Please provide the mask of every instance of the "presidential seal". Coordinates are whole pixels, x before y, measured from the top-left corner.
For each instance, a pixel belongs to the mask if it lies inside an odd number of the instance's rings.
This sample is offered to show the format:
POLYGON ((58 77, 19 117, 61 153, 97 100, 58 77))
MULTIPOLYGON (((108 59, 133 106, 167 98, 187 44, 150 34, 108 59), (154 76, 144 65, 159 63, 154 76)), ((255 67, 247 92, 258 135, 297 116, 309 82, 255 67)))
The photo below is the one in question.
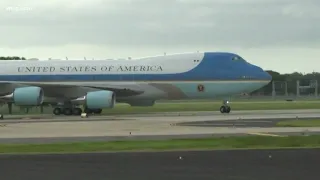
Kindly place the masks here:
POLYGON ((204 90, 204 86, 200 84, 200 85, 197 86, 197 88, 199 92, 203 92, 204 90))

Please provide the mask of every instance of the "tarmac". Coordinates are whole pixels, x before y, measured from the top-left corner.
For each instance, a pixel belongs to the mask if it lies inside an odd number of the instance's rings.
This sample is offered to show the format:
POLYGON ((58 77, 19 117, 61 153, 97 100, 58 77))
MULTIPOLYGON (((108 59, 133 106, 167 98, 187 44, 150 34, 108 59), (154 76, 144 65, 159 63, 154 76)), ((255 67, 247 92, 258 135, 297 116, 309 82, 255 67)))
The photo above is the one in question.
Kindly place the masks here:
MULTIPOLYGON (((256 128, 263 127, 267 127, 271 128, 273 127, 277 127, 277 123, 283 121, 287 121, 288 119, 289 118, 281 118, 271 119, 265 118, 267 119, 260 118, 262 119, 247 119, 227 120, 229 121, 223 120, 217 120, 201 121, 187 122, 177 123, 176 125, 184 126, 188 126, 207 127, 239 127, 248 128, 252 127, 256 128)), ((294 119, 303 120, 308 121, 306 120, 320 119, 320 118, 291 118, 293 119, 289 119, 290 120, 294 119)))
POLYGON ((267 135, 272 136, 282 136, 307 134, 316 134, 320 133, 320 128, 316 127, 299 127, 295 128, 283 127, 274 127, 277 121, 295 118, 315 118, 320 117, 320 110, 286 110, 282 111, 276 110, 260 111, 233 111, 229 114, 221 114, 217 112, 162 113, 150 114, 125 115, 113 116, 94 116, 87 118, 83 118, 72 116, 53 116, 49 115, 39 116, 10 116, 0 122, 0 143, 40 143, 94 141, 127 140, 134 140, 141 139, 145 140, 152 139, 195 138, 213 136, 267 135))
POLYGON ((197 179, 206 180, 266 180, 300 180, 304 179, 313 180, 319 179, 319 170, 318 166, 320 159, 319 149, 291 149, 286 150, 248 150, 194 151, 152 152, 100 153, 66 154, 24 155, 0 155, 0 173, 2 179, 11 180, 20 180, 24 179, 41 180, 67 180, 71 179, 84 180, 123 180, 128 179, 151 180, 193 180, 197 179))
MULTIPOLYGON (((199 179, 248 180, 272 180, 276 179, 287 180, 318 179, 318 163, 320 159, 319 149, 283 149, 281 150, 227 150, 197 151, 135 152, 93 153, 69 154, 38 154, 32 155, 20 154, 0 155, 0 173, 2 178, 13 180, 27 179, 40 180, 46 179, 51 180, 75 179, 79 180, 100 179, 109 179, 116 180, 120 179, 159 180, 199 179)), ((0 121, 0 143, 43 143, 62 142, 124 140, 151 139, 196 138, 211 136, 241 136, 245 135, 282 136, 307 134, 316 134, 320 132, 320 128, 286 128, 274 127, 276 122, 294 118, 315 118, 320 117, 320 110, 288 110, 284 111, 234 111, 229 114, 222 114, 215 112, 164 113, 137 115, 105 116, 94 116, 86 118, 67 116, 9 116, 0 121)))

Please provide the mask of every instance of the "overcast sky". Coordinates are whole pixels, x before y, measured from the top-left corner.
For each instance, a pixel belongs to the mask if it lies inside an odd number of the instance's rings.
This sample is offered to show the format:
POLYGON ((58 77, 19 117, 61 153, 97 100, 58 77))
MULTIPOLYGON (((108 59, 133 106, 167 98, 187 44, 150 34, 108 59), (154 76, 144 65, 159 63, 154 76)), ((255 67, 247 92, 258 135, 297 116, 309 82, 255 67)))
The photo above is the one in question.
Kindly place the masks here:
POLYGON ((237 53, 249 61, 266 69, 272 69, 281 72, 290 72, 297 71, 301 72, 320 71, 320 0, 170 0, 0 0, 0 56, 15 55, 31 58, 63 58, 67 56, 72 59, 87 57, 96 59, 105 58, 116 58, 137 57, 157 55, 164 52, 173 53, 198 51, 228 51, 237 53))

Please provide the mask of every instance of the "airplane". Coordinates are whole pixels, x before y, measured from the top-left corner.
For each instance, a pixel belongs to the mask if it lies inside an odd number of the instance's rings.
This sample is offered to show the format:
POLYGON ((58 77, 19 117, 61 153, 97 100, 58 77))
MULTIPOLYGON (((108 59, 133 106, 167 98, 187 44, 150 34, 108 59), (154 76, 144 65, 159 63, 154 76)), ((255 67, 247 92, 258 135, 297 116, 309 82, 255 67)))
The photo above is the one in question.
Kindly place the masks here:
MULTIPOLYGON (((239 55, 235 53, 227 52, 192 52, 190 53, 170 54, 126 60, 61 60, 39 61, 30 60, 18 61, 0 61, 0 101, 7 103, 12 103, 18 106, 39 106, 43 104, 51 104, 53 107, 53 115, 81 115, 82 113, 91 114, 100 114, 103 109, 113 108, 116 103, 126 103, 132 106, 153 106, 157 100, 206 99, 221 97, 228 97, 242 93, 249 93, 266 85, 271 81, 272 77, 261 68, 248 62, 239 55), (83 110, 80 106, 84 106, 83 110)), ((219 109, 221 113, 230 113, 231 109, 230 105, 225 100, 219 109)))

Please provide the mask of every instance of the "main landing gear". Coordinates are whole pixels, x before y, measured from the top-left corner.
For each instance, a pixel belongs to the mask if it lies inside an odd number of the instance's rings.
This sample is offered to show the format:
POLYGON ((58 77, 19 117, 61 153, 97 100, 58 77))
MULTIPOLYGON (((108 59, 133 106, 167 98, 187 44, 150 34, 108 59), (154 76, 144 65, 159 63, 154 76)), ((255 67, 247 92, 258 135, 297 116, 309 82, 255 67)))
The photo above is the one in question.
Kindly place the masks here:
POLYGON ((225 100, 224 99, 223 104, 220 108, 220 112, 223 113, 230 113, 231 109, 231 107, 229 105, 229 101, 225 100))
POLYGON ((67 116, 72 115, 81 115, 82 111, 82 109, 80 108, 63 108, 57 107, 53 109, 53 114, 56 115, 62 115, 60 114, 69 115, 67 116))
MULTIPOLYGON (((61 115, 61 114, 69 116, 72 115, 81 115, 83 112, 81 108, 65 108, 57 107, 53 109, 53 114, 56 115, 61 115)), ((102 110, 103 109, 91 109, 85 108, 84 111, 85 113, 90 114, 101 114, 102 110)))

